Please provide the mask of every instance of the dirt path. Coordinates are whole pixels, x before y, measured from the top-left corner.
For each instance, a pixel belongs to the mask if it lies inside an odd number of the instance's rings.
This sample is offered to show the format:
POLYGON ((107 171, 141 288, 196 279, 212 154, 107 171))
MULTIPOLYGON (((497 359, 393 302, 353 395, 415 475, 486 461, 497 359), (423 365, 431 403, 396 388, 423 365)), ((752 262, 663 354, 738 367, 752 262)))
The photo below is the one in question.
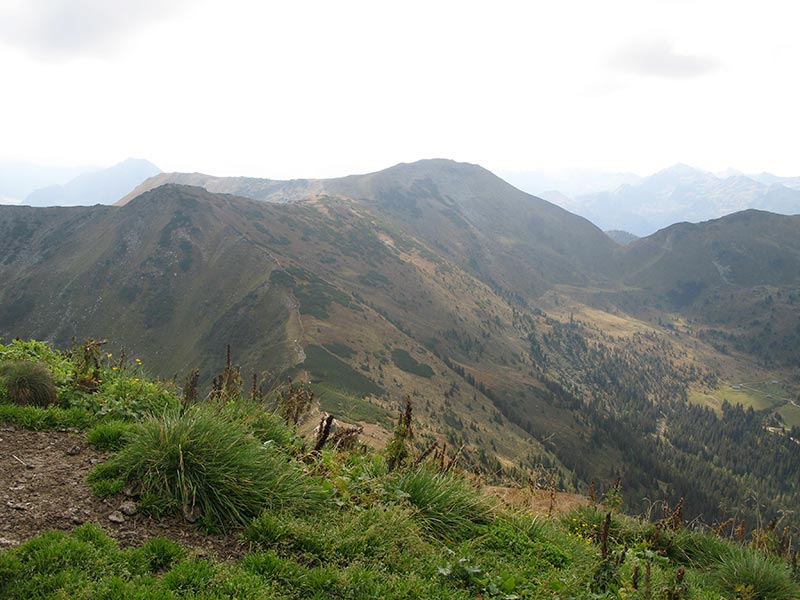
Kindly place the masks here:
POLYGON ((126 515, 119 508, 129 499, 121 495, 110 499, 101 499, 94 496, 84 479, 92 467, 106 459, 107 455, 86 446, 83 434, 75 432, 34 432, 0 424, 0 549, 15 546, 49 529, 71 530, 85 522, 91 522, 100 526, 123 547, 139 545, 154 535, 169 538, 195 550, 196 554, 224 559, 240 557, 247 549, 235 536, 208 535, 195 527, 175 518, 154 520, 140 514, 126 515))

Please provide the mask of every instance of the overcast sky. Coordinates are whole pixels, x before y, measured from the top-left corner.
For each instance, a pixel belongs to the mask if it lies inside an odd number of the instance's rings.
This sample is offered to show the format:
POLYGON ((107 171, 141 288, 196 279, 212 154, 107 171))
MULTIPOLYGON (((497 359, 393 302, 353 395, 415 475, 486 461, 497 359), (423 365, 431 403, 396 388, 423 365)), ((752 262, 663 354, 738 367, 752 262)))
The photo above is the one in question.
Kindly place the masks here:
POLYGON ((277 178, 333 176, 377 170, 397 163, 438 156, 476 163, 497 171, 547 170, 577 167, 648 174, 679 161, 716 172, 730 166, 749 172, 770 171, 782 175, 800 175, 800 34, 800 6, 796 1, 672 0, 423 1, 71 0, 0 0, 0 158, 55 164, 110 165, 130 156, 147 158, 165 170, 277 178))

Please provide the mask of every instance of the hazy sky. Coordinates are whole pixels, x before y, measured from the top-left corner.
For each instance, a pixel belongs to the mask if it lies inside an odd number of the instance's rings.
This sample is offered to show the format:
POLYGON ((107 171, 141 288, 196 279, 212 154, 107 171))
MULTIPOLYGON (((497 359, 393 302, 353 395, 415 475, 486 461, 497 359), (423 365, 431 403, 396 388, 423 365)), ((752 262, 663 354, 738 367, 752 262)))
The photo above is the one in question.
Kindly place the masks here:
POLYGON ((714 171, 732 166, 750 173, 766 170, 785 175, 800 175, 800 34, 800 5, 795 1, 616 0, 488 2, 404 1, 89 0, 0 0, 0 156, 46 163, 109 165, 130 156, 148 158, 163 169, 278 178, 332 176, 376 170, 399 162, 439 156, 477 163, 493 170, 534 170, 581 167, 648 174, 678 161, 714 171))

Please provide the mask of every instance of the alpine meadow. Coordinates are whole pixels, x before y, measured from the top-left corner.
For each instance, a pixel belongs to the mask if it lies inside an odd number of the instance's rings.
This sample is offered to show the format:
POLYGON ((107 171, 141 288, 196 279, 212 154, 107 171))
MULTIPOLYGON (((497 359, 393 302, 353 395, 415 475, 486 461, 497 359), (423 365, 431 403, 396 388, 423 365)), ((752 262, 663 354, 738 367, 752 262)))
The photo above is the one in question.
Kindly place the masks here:
POLYGON ((205 599, 800 600, 800 165, 797 161, 800 43, 797 6, 785 0, 748 5, 717 0, 566 2, 269 3, 170 0, 32 1, 0 4, 0 60, 6 85, 0 101, 0 599, 205 599))

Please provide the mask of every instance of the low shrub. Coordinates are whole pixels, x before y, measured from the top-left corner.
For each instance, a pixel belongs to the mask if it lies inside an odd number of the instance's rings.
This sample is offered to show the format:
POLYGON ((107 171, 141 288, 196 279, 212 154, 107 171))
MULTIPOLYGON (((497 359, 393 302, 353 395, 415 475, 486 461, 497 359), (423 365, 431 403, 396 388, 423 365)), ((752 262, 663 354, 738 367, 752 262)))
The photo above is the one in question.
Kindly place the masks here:
POLYGON ((128 437, 128 444, 108 464, 109 472, 118 472, 123 480, 140 482, 143 496, 154 509, 172 512, 182 511, 185 516, 201 516, 208 527, 224 527, 234 524, 245 524, 265 508, 300 511, 319 506, 327 493, 307 475, 299 464, 277 451, 260 443, 247 433, 243 426, 220 417, 212 406, 199 405, 184 411, 170 411, 161 416, 150 416, 132 429, 128 437))
POLYGON ((180 405, 178 397, 164 384, 143 379, 133 374, 124 373, 120 374, 112 371, 103 374, 109 379, 98 379, 96 390, 92 393, 73 393, 68 396, 69 404, 83 409, 103 419, 136 420, 150 414, 159 414, 165 411, 177 409, 180 405))
POLYGON ((21 361, 6 361, 0 365, 0 376, 3 380, 6 395, 11 402, 24 406, 31 406, 46 407, 56 402, 56 387, 52 376, 46 366, 37 362, 23 360, 21 361))

